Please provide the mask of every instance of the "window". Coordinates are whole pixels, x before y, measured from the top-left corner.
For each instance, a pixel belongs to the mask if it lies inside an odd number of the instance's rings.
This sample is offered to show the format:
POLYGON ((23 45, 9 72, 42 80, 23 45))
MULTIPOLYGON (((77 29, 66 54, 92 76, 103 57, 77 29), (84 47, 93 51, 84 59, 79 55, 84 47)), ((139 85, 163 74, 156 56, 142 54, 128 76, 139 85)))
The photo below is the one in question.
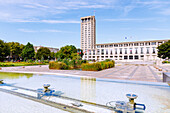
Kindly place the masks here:
POLYGON ((123 45, 124 44, 119 44, 119 47, 122 47, 123 45))
POLYGON ((127 48, 125 48, 125 54, 127 54, 127 48))
POLYGON ((144 46, 144 43, 140 43, 140 46, 144 46))
POLYGON ((133 43, 130 43, 129 46, 133 46, 133 43))
POLYGON ((129 56, 129 59, 133 59, 133 56, 129 56))
POLYGON ((141 47, 141 54, 143 54, 143 47, 141 47))
POLYGON ((135 54, 138 54, 138 48, 135 48, 135 54))
POLYGON ((102 49, 101 52, 102 55, 104 55, 104 49, 102 49))
POLYGON ((138 43, 134 43, 134 46, 138 46, 138 43))
POLYGON ((108 45, 111 47, 113 47, 113 45, 108 45))
POLYGON ((117 49, 115 49, 115 54, 117 54, 117 49))
POLYGON ((91 50, 87 51, 89 52, 89 55, 91 55, 91 50))
POLYGON ((149 54, 149 47, 147 47, 147 54, 149 54))
POLYGON ((147 46, 150 45, 150 42, 148 42, 144 44, 147 46))
POLYGON ((105 47, 103 46, 105 45, 101 45, 101 48, 105 47))
POLYGON ((106 55, 108 55, 108 49, 106 49, 106 55))
POLYGON ((100 50, 98 48, 97 52, 98 56, 100 54, 100 50))
POLYGON ((129 44, 124 44, 125 47, 129 46, 127 45, 129 44))
POLYGON ((108 47, 108 45, 105 45, 105 47, 108 47))
POLYGON ((139 58, 136 54, 135 59, 139 59, 139 58))
POLYGON ((132 48, 130 48, 130 54, 132 54, 132 48))
POLYGON ((155 48, 156 49, 157 48, 153 47, 153 54, 157 53, 156 52, 155 48))
POLYGON ((128 59, 128 56, 124 56, 124 59, 128 59))
POLYGON ((152 42, 151 45, 156 45, 156 42, 152 42))
POLYGON ((122 48, 120 48, 120 54, 122 54, 122 48))
POLYGON ((93 50, 93 55, 95 55, 95 50, 93 50))
POLYGON ((122 60, 122 56, 119 56, 119 60, 122 60))
POLYGON ((114 44, 114 47, 118 47, 118 44, 114 44))
POLYGON ((113 54, 113 50, 111 48, 110 53, 111 56, 113 54))

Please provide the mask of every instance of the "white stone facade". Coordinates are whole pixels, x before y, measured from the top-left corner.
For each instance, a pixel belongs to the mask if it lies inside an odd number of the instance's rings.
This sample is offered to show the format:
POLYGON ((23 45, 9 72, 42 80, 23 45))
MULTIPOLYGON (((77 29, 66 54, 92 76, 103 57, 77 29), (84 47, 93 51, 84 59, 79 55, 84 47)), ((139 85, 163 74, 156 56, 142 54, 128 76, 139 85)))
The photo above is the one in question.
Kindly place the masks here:
POLYGON ((96 49, 91 50, 90 48, 84 55, 84 59, 89 60, 103 61, 104 60, 109 59, 117 61, 150 61, 159 60, 161 59, 157 57, 157 47, 163 43, 169 41, 167 40, 155 40, 151 41, 145 41, 127 42, 116 43, 100 44, 96 44, 96 49))
POLYGON ((90 60, 102 61, 108 59, 114 60, 117 61, 148 61, 161 60, 161 59, 157 57, 157 47, 168 40, 159 40, 145 41, 127 42, 114 43, 102 44, 96 44, 96 23, 95 16, 87 16, 81 18, 81 48, 84 52, 84 54, 83 59, 90 60))
POLYGON ((84 51, 86 51, 90 49, 91 51, 91 49, 95 49, 96 45, 95 46, 96 42, 96 23, 95 16, 88 16, 86 17, 82 17, 81 20, 81 49, 84 51))

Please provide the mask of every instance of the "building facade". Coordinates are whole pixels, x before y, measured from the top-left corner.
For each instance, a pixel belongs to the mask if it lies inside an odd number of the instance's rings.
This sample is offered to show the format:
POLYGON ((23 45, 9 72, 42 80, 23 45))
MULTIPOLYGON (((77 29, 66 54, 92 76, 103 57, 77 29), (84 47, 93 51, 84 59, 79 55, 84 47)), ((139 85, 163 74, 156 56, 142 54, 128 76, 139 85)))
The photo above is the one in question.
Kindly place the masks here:
POLYGON ((95 49, 96 47, 96 23, 95 16, 89 16, 85 17, 82 17, 81 20, 81 48, 84 52, 88 50, 95 49))
MULTIPOLYGON (((56 53, 60 50, 58 48, 46 47, 52 52, 56 53)), ((43 46, 34 46, 35 53, 36 52, 38 52, 36 51, 42 47, 45 47, 43 46)))
POLYGON ((95 17, 93 16, 87 16, 89 17, 85 17, 81 18, 81 48, 84 52, 84 54, 83 59, 90 60, 102 61, 108 59, 114 60, 117 61, 150 61, 159 60, 161 59, 157 57, 157 51, 158 53, 157 47, 163 43, 167 42, 169 40, 159 40, 145 41, 127 42, 114 43, 100 44, 96 44, 96 26, 94 22, 95 22, 95 17), (90 27, 88 26, 89 24, 90 26, 90 27), (93 23, 92 21, 93 19, 93 23))
POLYGON ((150 41, 145 41, 127 42, 116 43, 100 44, 96 44, 96 49, 90 50, 87 51, 84 56, 84 59, 89 60, 103 61, 104 60, 109 59, 117 61, 150 61, 159 60, 161 59, 157 57, 157 47, 163 43, 167 42, 169 40, 154 40, 150 41))

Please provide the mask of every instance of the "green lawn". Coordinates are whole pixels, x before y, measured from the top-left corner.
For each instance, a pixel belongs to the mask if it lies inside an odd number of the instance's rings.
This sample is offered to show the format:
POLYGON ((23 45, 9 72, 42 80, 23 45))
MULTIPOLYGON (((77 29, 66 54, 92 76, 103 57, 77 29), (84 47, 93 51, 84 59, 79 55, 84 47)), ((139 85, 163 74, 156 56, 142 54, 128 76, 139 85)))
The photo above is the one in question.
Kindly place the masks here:
POLYGON ((16 63, 12 62, 0 62, 0 67, 7 67, 20 66, 27 66, 40 65, 47 65, 49 63, 35 63, 21 62, 14 62, 16 63))

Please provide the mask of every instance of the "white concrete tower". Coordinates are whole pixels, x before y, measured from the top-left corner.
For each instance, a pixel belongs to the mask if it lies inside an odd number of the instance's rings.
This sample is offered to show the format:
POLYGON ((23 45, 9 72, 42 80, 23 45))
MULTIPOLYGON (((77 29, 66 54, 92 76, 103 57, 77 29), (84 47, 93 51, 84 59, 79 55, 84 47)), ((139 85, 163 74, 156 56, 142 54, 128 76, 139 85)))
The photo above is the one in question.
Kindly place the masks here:
POLYGON ((81 48, 84 52, 88 52, 88 50, 91 50, 96 48, 96 23, 95 16, 85 16, 87 17, 82 17, 81 20, 81 48))

